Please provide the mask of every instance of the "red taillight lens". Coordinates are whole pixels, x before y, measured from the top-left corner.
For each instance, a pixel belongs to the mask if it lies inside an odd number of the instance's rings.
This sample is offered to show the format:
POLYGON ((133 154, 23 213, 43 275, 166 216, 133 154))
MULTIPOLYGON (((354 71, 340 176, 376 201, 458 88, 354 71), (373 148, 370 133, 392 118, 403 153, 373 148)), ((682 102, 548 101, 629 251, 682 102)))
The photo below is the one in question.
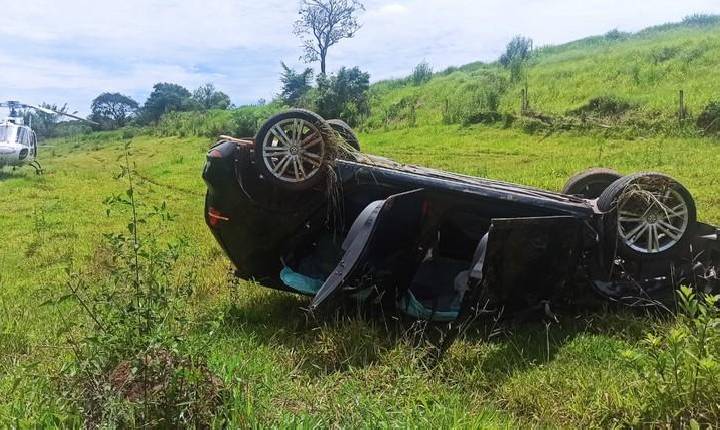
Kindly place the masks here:
POLYGON ((208 157, 211 158, 222 158, 222 154, 219 150, 215 149, 213 149, 208 153, 208 157))
POLYGON ((209 222, 212 227, 216 227, 223 221, 229 221, 230 218, 224 215, 213 207, 210 207, 208 211, 208 216, 209 222))

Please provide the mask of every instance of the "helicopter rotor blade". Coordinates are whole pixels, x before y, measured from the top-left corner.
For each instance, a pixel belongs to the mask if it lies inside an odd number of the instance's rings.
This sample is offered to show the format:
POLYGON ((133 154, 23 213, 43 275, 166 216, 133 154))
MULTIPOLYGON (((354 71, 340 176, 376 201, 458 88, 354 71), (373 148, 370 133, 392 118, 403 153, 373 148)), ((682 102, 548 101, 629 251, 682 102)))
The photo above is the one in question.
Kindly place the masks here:
POLYGON ((64 112, 60 112, 52 109, 40 106, 26 104, 15 101, 9 101, 7 102, 0 102, 0 107, 6 107, 11 109, 32 109, 48 114, 63 116, 95 125, 99 125, 99 123, 83 118, 74 114, 78 112, 73 112, 72 114, 64 112))
POLYGON ((81 121, 89 123, 95 125, 99 125, 99 123, 86 119, 76 115, 69 113, 56 111, 48 108, 32 105, 27 105, 23 104, 22 107, 25 108, 29 108, 33 109, 49 114, 64 116, 81 121))
POLYGON ((25 108, 30 108, 49 114, 61 114, 60 112, 54 111, 54 110, 38 106, 21 104, 20 107, 25 108))

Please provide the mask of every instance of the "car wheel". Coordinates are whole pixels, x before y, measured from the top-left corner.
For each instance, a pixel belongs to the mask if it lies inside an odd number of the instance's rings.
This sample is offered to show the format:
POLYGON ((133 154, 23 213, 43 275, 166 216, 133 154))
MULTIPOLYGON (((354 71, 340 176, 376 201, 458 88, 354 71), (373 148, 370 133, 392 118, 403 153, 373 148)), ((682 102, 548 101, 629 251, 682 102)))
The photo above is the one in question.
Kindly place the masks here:
POLYGON ((600 196, 597 203, 598 209, 604 212, 614 211, 616 215, 615 227, 617 232, 618 248, 617 252, 621 256, 637 260, 643 260, 686 255, 696 224, 696 208, 694 200, 688 190, 675 179, 660 173, 641 173, 624 177, 612 183, 600 196))
POLYGON ((360 152, 360 147, 359 140, 357 136, 353 130, 347 123, 342 120, 338 119, 332 119, 327 122, 332 128, 336 132, 344 139, 346 143, 356 150, 360 152))
POLYGON ((567 181, 562 190, 562 194, 575 195, 587 199, 596 199, 614 182, 623 176, 614 170, 603 168, 592 168, 574 175, 567 181))
POLYGON ((255 158, 259 171, 263 178, 279 187, 292 190, 307 190, 318 184, 323 178, 328 164, 327 159, 329 155, 328 138, 331 129, 328 123, 320 116, 310 111, 299 109, 292 109, 273 116, 262 125, 255 138, 255 158))

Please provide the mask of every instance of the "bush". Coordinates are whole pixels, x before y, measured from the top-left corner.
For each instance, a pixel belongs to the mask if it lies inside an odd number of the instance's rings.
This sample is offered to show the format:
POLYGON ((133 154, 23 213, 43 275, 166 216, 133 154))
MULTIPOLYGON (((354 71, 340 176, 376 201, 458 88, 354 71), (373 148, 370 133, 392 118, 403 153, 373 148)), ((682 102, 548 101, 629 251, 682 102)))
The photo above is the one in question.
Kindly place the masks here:
POLYGON ((416 125, 416 109, 418 102, 418 95, 413 95, 411 96, 406 96, 402 98, 397 102, 390 104, 385 111, 384 126, 400 123, 400 124, 412 127, 416 125))
POLYGON ((163 116, 154 129, 157 134, 163 136, 197 136, 215 138, 223 134, 239 137, 249 137, 254 136, 263 121, 283 108, 279 103, 273 103, 265 106, 246 106, 230 110, 214 110, 203 112, 198 111, 190 112, 172 112, 163 116))
POLYGON ((680 51, 680 47, 665 47, 661 48, 655 49, 650 52, 650 56, 652 60, 655 65, 665 62, 675 57, 680 51))
POLYGON ((619 31, 618 29, 614 29, 604 34, 604 38, 611 41, 623 40, 627 39, 630 35, 630 33, 619 31))
POLYGON ((449 94, 443 110, 443 122, 447 124, 461 123, 468 124, 480 122, 487 122, 495 118, 500 104, 500 100, 507 88, 508 84, 506 79, 494 73, 485 72, 475 75, 473 81, 457 86, 453 93, 449 94))
POLYGON ((433 70, 431 66, 425 61, 424 61, 415 66, 411 79, 414 86, 418 86, 428 81, 432 78, 433 74, 433 70))
POLYGON ((344 67, 334 74, 329 76, 319 75, 317 89, 313 92, 315 111, 326 119, 333 119, 338 118, 342 119, 352 126, 356 126, 371 113, 368 95, 370 77, 368 73, 363 72, 357 67, 350 69, 344 67))
POLYGON ((530 134, 545 133, 551 129, 551 124, 547 123, 540 119, 526 116, 521 116, 517 121, 518 126, 526 133, 530 134))
POLYGON ((696 123, 701 130, 702 133, 708 135, 720 135, 720 101, 712 101, 707 105, 699 116, 696 123))
POLYGON ((441 75, 446 76, 456 72, 460 70, 457 66, 450 66, 441 72, 440 73, 441 75))
POLYGON ((718 307, 720 297, 698 294, 689 288, 684 287, 678 292, 680 311, 676 325, 665 333, 648 335, 643 342, 643 348, 624 351, 623 356, 636 370, 645 383, 640 386, 631 386, 636 392, 638 398, 645 399, 645 420, 654 422, 663 421, 674 427, 692 426, 698 428, 697 423, 710 424, 717 423, 720 419, 720 406, 717 401, 720 394, 720 311, 718 307))
POLYGON ((627 101, 615 96, 599 96, 591 99, 585 104, 576 109, 570 111, 569 114, 583 116, 595 116, 602 117, 619 116, 635 108, 634 105, 627 101))
POLYGON ((533 46, 533 40, 519 35, 517 35, 507 44, 505 53, 503 53, 499 59, 499 63, 505 67, 510 67, 515 62, 523 62, 529 58, 532 52, 533 46))
POLYGON ((701 26, 712 25, 720 23, 720 15, 704 14, 693 14, 683 18, 682 23, 687 25, 696 26, 701 26))
POLYGON ((87 427, 112 428, 159 427, 164 428, 193 427, 210 428, 222 403, 223 383, 211 373, 201 350, 189 346, 187 339, 189 324, 182 302, 192 293, 197 275, 192 267, 184 270, 177 264, 189 244, 184 239, 162 244, 158 239, 162 228, 174 220, 164 204, 147 208, 136 199, 128 145, 119 180, 127 180, 127 193, 107 198, 108 213, 118 210, 128 214, 129 222, 125 231, 105 235, 106 244, 98 255, 96 268, 86 273, 70 273, 66 294, 52 301, 58 305, 67 301, 74 301, 78 311, 85 314, 89 327, 80 331, 68 326, 69 342, 73 347, 73 363, 65 370, 66 386, 76 390, 73 397, 84 414, 87 427), (78 333, 82 336, 78 341, 74 339, 78 333))

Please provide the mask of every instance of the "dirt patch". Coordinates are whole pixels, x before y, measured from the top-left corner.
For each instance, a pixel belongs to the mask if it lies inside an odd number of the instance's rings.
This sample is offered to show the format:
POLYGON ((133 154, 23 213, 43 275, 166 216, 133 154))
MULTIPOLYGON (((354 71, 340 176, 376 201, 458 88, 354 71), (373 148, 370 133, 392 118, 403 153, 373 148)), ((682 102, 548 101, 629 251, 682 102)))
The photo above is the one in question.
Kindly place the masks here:
POLYGON ((102 423, 103 410, 109 394, 137 408, 139 421, 146 423, 152 427, 164 427, 189 426, 197 428, 209 428, 222 402, 224 390, 224 383, 208 369, 204 361, 180 356, 173 352, 160 348, 150 350, 131 359, 121 361, 108 372, 100 378, 106 382, 96 381, 91 385, 97 388, 88 392, 86 419, 88 423, 102 423), (102 390, 103 386, 109 388, 109 393, 102 390))

